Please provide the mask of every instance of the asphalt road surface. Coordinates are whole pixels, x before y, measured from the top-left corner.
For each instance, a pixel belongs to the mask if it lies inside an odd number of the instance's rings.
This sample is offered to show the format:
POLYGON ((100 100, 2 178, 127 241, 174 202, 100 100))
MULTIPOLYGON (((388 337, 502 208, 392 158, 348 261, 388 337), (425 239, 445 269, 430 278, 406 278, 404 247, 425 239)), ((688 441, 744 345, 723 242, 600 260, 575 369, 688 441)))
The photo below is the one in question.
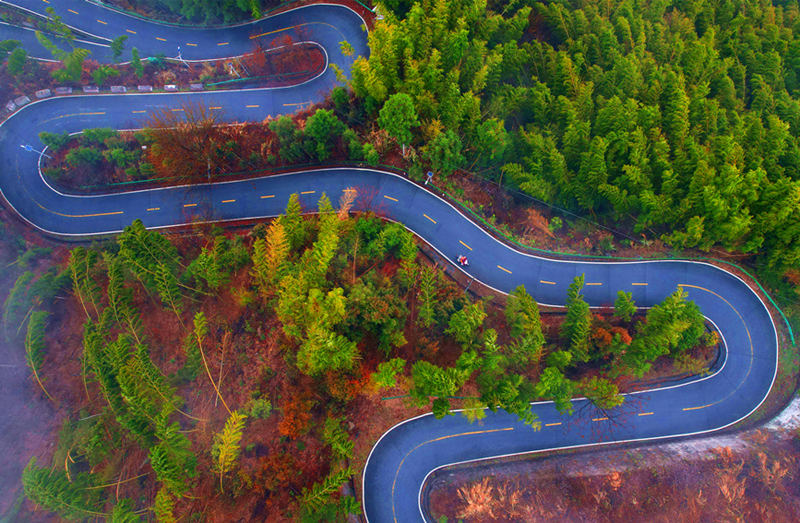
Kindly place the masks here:
MULTIPOLYGON (((639 307, 655 305, 681 285, 720 331, 726 350, 725 364, 713 375, 690 382, 629 395, 623 405, 611 412, 600 412, 582 400, 576 401, 574 416, 560 415, 548 401, 531 405, 542 425, 538 433, 505 413, 491 413, 479 424, 470 424, 460 414, 437 421, 431 414, 408 420, 389 430, 373 448, 363 473, 363 507, 369 522, 410 522, 424 519, 420 504, 425 478, 434 470, 452 463, 550 449, 698 434, 722 429, 747 416, 764 401, 773 383, 777 366, 777 335, 773 321, 761 299, 739 277, 706 263, 683 261, 603 262, 552 260, 524 254, 498 242, 445 201, 399 175, 368 169, 328 169, 210 185, 166 188, 105 195, 84 196, 61 194, 45 182, 38 169, 39 132, 75 132, 94 127, 138 128, 150 111, 165 108, 179 110, 187 100, 218 108, 227 120, 261 120, 268 115, 293 112, 298 106, 320 100, 335 83, 331 70, 313 80, 291 88, 199 93, 74 96, 47 99, 27 105, 0 126, 0 193, 19 215, 36 228, 55 235, 86 237, 117 232, 138 218, 148 227, 170 227, 196 221, 221 221, 274 216, 282 212, 291 193, 299 193, 303 204, 310 210, 324 191, 335 203, 344 189, 354 187, 368 197, 368 206, 409 228, 452 261, 462 253, 470 258, 467 274, 504 293, 521 284, 542 304, 563 305, 568 285, 576 275, 586 274, 585 298, 592 306, 612 305, 618 290, 631 291, 639 307)), ((179 44, 186 59, 215 58, 249 52, 255 40, 284 32, 322 45, 331 61, 347 69, 354 58, 341 55, 338 43, 346 39, 356 50, 355 56, 368 54, 361 18, 340 6, 311 6, 251 24, 221 29, 193 29, 150 23, 78 0, 14 0, 15 4, 40 13, 50 4, 70 24, 105 39, 128 33, 128 47, 137 46, 143 55, 163 53, 173 57, 179 44)), ((0 24, 0 39, 24 33, 0 24)), ((103 59, 102 51, 92 57, 103 59)))

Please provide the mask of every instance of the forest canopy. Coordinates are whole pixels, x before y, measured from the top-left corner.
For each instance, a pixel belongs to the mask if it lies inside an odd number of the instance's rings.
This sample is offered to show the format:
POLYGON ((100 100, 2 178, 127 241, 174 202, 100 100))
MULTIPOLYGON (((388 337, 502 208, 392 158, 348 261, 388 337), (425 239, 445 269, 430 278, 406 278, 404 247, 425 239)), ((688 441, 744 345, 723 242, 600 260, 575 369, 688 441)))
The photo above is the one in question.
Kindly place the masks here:
POLYGON ((371 57, 355 61, 352 77, 353 90, 375 114, 396 92, 411 96, 420 121, 412 144, 422 149, 422 157, 434 166, 443 155, 453 159, 442 172, 468 167, 485 169, 540 200, 597 216, 601 221, 626 225, 650 236, 659 236, 676 247, 708 250, 715 246, 756 254, 771 266, 784 269, 800 261, 800 143, 800 75, 800 9, 797 2, 731 1, 570 1, 489 3, 484 0, 424 0, 414 3, 388 2, 389 13, 369 35, 371 57))

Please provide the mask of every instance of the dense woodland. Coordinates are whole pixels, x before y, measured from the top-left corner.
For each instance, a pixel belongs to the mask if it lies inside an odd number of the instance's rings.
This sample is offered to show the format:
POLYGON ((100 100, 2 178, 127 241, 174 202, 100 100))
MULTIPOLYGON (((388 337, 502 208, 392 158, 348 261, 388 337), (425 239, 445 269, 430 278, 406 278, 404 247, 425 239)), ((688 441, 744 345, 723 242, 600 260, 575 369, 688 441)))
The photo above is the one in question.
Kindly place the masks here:
POLYGON ((22 337, 32 380, 41 393, 66 411, 52 468, 32 458, 21 477, 29 500, 70 520, 110 513, 133 520, 151 510, 160 522, 200 509, 193 499, 217 495, 223 509, 236 499, 248 506, 269 500, 269 511, 307 521, 340 520, 344 513, 360 510, 354 498, 335 494, 354 472, 352 431, 363 425, 363 398, 378 396, 383 389, 403 393, 410 408, 432 407, 435 416, 449 415, 455 396, 471 420, 485 416, 484 407, 504 409, 537 428, 528 403, 540 397, 554 400, 561 411, 572 412, 571 396, 582 393, 604 410, 621 404, 617 383, 626 375, 642 376, 658 356, 675 356, 678 369, 693 371, 690 348, 717 341, 705 331, 703 317, 681 289, 643 316, 634 319, 635 306, 629 293, 620 292, 612 313, 592 314, 581 295, 582 275, 570 286, 566 318, 550 323, 547 337, 537 304, 520 286, 501 308, 470 297, 420 255, 412 235, 399 224, 387 223, 370 214, 348 215, 361 205, 355 189, 344 191, 336 211, 326 195, 319 200, 317 217, 305 218, 297 194, 290 198, 286 214, 269 224, 256 225, 246 237, 212 230, 190 242, 146 230, 138 220, 105 247, 73 248, 66 267, 22 272, 4 302, 3 325, 10 338, 22 337), (71 356, 49 353, 54 329, 82 336, 82 348, 71 356), (286 475, 306 447, 314 451, 301 475, 286 475), (68 297, 69 316, 51 306, 57 296, 68 297), (107 496, 125 475, 123 496, 107 496), (67 373, 47 363, 56 357, 67 373), (256 444, 271 450, 255 453, 256 444))
MULTIPOLYGON (((364 458, 353 453, 364 400, 388 393, 403 396, 408 409, 430 407, 441 418, 458 406, 472 420, 500 407, 536 427, 528 402, 550 398, 562 412, 572 412, 571 397, 583 394, 602 410, 620 405, 619 384, 647 374, 657 357, 671 357, 680 371, 703 372, 691 349, 717 343, 681 287, 657 307, 637 316, 630 293, 620 292, 612 310, 592 313, 582 296, 583 276, 570 285, 564 318, 546 318, 522 286, 501 303, 470 297, 421 255, 409 231, 359 211, 359 193, 353 188, 334 206, 323 196, 314 217, 305 217, 298 196, 291 197, 286 214, 243 235, 214 230, 187 239, 159 234, 135 222, 113 243, 73 249, 66 267, 36 268, 31 261, 49 254, 33 248, 13 262, 22 272, 4 302, 2 324, 7 336, 23 345, 35 387, 66 412, 52 464, 32 459, 21 478, 30 501, 71 520, 97 516, 131 522, 151 512, 161 522, 202 510, 198 498, 306 521, 337 520, 359 509, 356 499, 338 492, 364 458), (50 364, 53 329, 81 331, 73 381, 50 364), (55 310, 55 298, 79 312, 80 322, 55 310)), ((444 178, 459 170, 477 171, 539 199, 651 237, 658 236, 677 248, 726 249, 750 254, 780 272, 800 263, 800 90, 800 41, 793 33, 800 20, 798 2, 612 2, 437 0, 387 0, 369 36, 371 57, 357 59, 346 87, 334 89, 326 106, 301 120, 286 116, 267 122, 245 148, 200 108, 185 108, 195 121, 182 129, 162 114, 162 128, 141 133, 133 147, 112 130, 89 130, 63 160, 88 176, 105 163, 131 179, 167 174, 195 181, 235 168, 339 159, 377 163, 393 140, 414 178, 430 167, 444 178)), ((227 22, 259 14, 262 3, 240 2, 151 2, 193 22, 227 22)), ((67 82, 80 82, 86 55, 77 50, 57 56, 63 66, 52 73, 67 82)), ((26 74, 25 51, 8 43, 6 70, 26 74)), ((66 135, 43 135, 46 144, 65 147, 66 135)))
POLYGON ((351 87, 375 117, 401 97, 411 98, 411 117, 392 120, 410 133, 410 143, 419 149, 419 158, 445 174, 457 168, 484 169, 538 199, 590 214, 609 224, 629 224, 636 232, 661 236, 677 248, 695 247, 706 250, 716 246, 754 254, 771 266, 784 270, 800 261, 800 170, 800 113, 798 65, 800 58, 800 12, 797 2, 723 1, 489 2, 478 0, 426 0, 419 2, 387 1, 392 11, 369 35, 371 57, 355 62, 351 87))

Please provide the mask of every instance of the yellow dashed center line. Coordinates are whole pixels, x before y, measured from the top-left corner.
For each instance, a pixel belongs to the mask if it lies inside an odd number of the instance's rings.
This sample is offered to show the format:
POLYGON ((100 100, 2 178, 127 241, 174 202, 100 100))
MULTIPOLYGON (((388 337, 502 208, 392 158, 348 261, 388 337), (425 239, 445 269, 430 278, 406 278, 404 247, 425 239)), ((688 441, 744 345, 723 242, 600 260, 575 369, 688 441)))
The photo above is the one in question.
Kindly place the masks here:
POLYGON ((647 416, 655 414, 652 412, 644 412, 642 413, 638 413, 638 416, 647 416))
POLYGON ((433 223, 436 224, 437 222, 426 214, 423 213, 423 216, 429 220, 433 223))
POLYGON ((78 12, 73 10, 74 9, 68 9, 68 12, 78 15, 79 14, 78 12))
POLYGON ((222 203, 231 203, 237 201, 234 199, 230 199, 228 200, 222 200, 221 204, 222 203))
POLYGON ((133 34, 137 34, 137 32, 129 29, 126 29, 126 32, 133 34))
POLYGON ((224 46, 229 44, 229 42, 224 42, 220 43, 217 43, 218 46, 224 46))
POLYGON ((598 418, 593 418, 592 421, 594 422, 605 421, 609 419, 608 417, 600 417, 598 418))
POLYGON ((713 404, 707 404, 705 405, 693 407, 684 408, 681 410, 685 411, 689 411, 694 410, 703 409, 712 405, 713 404))
POLYGON ((497 265, 497 269, 498 268, 503 271, 509 274, 513 274, 511 273, 513 272, 499 265, 497 265))
POLYGON ((147 111, 143 110, 133 110, 132 113, 137 113, 135 114, 144 113, 147 111))
POLYGON ((715 296, 727 304, 735 313, 739 318, 742 323, 747 335, 750 351, 750 359, 747 372, 742 380, 737 384, 735 388, 731 389, 725 397, 703 407, 715 405, 726 399, 735 393, 746 381, 752 369, 754 357, 754 349, 752 337, 749 329, 742 315, 729 301, 719 294, 709 289, 694 285, 681 283, 677 286, 684 288, 691 288, 701 290, 709 293, 715 296))
POLYGON ((153 208, 148 208, 147 210, 148 212, 153 211, 157 211, 161 209, 159 207, 155 207, 153 208))
POLYGON ((185 110, 182 108, 172 108, 171 111, 174 112, 181 112, 185 110))
POLYGON ((275 195, 263 195, 259 198, 263 199, 274 198, 275 195))
POLYGON ((649 284, 645 282, 635 282, 630 285, 637 286, 646 286, 649 284))
POLYGON ((553 423, 549 423, 545 424, 546 427, 557 426, 561 425, 563 423, 561 422, 557 422, 553 423))
POLYGON ((293 26, 284 28, 263 33, 255 35, 250 36, 249 38, 252 39, 260 38, 260 37, 272 34, 279 32, 286 31, 305 24, 300 24, 293 26))
POLYGON ((213 106, 208 109, 212 110, 220 110, 223 108, 220 106, 213 106))
POLYGON ((96 21, 101 24, 106 25, 107 25, 107 22, 97 19, 96 21))
POLYGON ((195 47, 199 44, 193 43, 186 43, 187 46, 191 46, 195 47))
POLYGON ((41 204, 36 202, 39 207, 49 212, 59 216, 70 218, 85 218, 106 216, 115 215, 120 215, 125 213, 122 211, 105 212, 101 213, 87 214, 75 215, 62 213, 48 209, 41 204))
POLYGON ((197 206, 197 203, 192 203, 188 204, 184 204, 183 207, 193 207, 197 206))
POLYGON ((600 286, 603 284, 600 282, 590 282, 585 284, 587 286, 600 286))
POLYGON ((428 444, 453 438, 465 436, 483 434, 506 431, 511 431, 515 429, 512 427, 507 428, 477 431, 467 432, 443 436, 426 441, 419 444, 409 451, 406 454, 400 462, 397 468, 391 490, 391 497, 393 517, 395 523, 397 523, 394 500, 395 490, 398 476, 405 460, 408 456, 419 448, 428 444))
POLYGON ((107 114, 104 112, 89 112, 85 113, 77 113, 65 114, 54 117, 44 121, 45 123, 48 122, 63 118, 67 118, 77 116, 86 116, 103 115, 107 114))
POLYGON ((473 250, 470 246, 463 242, 464 241, 459 240, 459 243, 471 251, 473 250))
POLYGON ((544 280, 540 280, 540 283, 550 285, 556 285, 556 282, 544 280))
POLYGON ((246 105, 246 108, 257 108, 261 106, 257 104, 252 104, 250 105, 246 105))
POLYGON ((383 197, 392 201, 397 202, 398 202, 398 199, 392 197, 387 195, 384 195, 383 197))
POLYGON ((166 42, 166 39, 161 37, 155 37, 155 39, 161 41, 166 42))
POLYGON ((303 191, 299 194, 303 195, 308 194, 312 194, 316 192, 317 191, 312 190, 310 191, 303 191))

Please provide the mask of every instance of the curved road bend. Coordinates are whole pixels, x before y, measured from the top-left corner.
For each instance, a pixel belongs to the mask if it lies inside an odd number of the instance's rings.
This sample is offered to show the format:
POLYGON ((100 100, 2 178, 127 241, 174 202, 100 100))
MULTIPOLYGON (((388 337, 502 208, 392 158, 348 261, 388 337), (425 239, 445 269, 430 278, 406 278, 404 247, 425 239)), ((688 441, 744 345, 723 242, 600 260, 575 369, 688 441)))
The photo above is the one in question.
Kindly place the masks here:
MULTIPOLYGON (((758 296, 738 277, 706 263, 679 261, 617 262, 556 261, 520 253, 492 238, 445 201, 397 175, 369 169, 328 169, 210 185, 156 189, 109 195, 79 196, 59 194, 45 183, 37 171, 38 154, 19 147, 28 143, 39 149, 38 131, 73 132, 100 126, 127 128, 140 126, 147 112, 158 107, 178 108, 187 97, 214 107, 223 107, 226 118, 242 121, 295 110, 293 103, 316 99, 334 83, 330 71, 316 80, 288 89, 182 94, 80 96, 50 99, 28 105, 0 126, 0 193, 27 222, 44 231, 69 237, 118 232, 138 217, 149 227, 167 227, 186 223, 196 218, 219 221, 272 216, 282 213, 290 193, 299 192, 304 205, 312 209, 323 191, 336 201, 340 192, 350 186, 369 188, 372 208, 404 224, 450 259, 467 252, 471 262, 468 274, 505 293, 522 283, 540 303, 563 305, 567 287, 576 274, 586 274, 585 298, 593 306, 612 304, 618 290, 630 290, 640 306, 653 306, 681 284, 721 333, 728 353, 723 367, 714 375, 688 383, 629 395, 624 406, 605 414, 578 400, 573 417, 559 415, 548 401, 532 405, 543 426, 536 433, 505 413, 488 414, 481 424, 470 425, 461 415, 436 421, 430 414, 401 423, 386 433, 373 448, 363 474, 363 507, 370 523, 419 521, 423 518, 419 503, 424 480, 432 470, 452 463, 547 449, 703 433, 726 427, 748 415, 766 398, 777 369, 777 332, 767 309, 758 296)), ((302 9, 302 15, 330 21, 334 15, 341 17, 335 32, 321 24, 310 27, 307 39, 323 44, 334 62, 341 31, 356 48, 366 48, 358 17, 338 7, 321 6, 302 9)), ((137 36, 161 34, 161 25, 146 25, 137 30, 137 36)), ((128 23, 128 17, 105 10, 108 23, 128 23)), ((231 42, 239 29, 231 28, 231 42)))
MULTIPOLYGON (((90 58, 103 62, 111 62, 110 40, 123 35, 127 37, 122 60, 130 59, 130 49, 136 46, 142 58, 163 54, 168 57, 176 57, 179 45, 183 59, 188 61, 220 59, 243 55, 253 50, 256 42, 268 48, 273 40, 289 36, 296 42, 313 41, 320 43, 329 55, 330 61, 348 71, 353 60, 360 55, 369 56, 363 19, 351 10, 339 5, 312 5, 298 8, 256 21, 229 27, 210 28, 168 25, 145 20, 82 0, 54 0, 46 2, 42 0, 0 0, 0 2, 44 16, 46 7, 53 7, 64 23, 95 37, 94 41, 82 40, 75 45, 91 50, 90 58), (355 48, 352 57, 343 56, 339 44, 342 40, 348 42, 355 48)), ((35 37, 34 31, 0 23, 0 39, 18 39, 31 56, 44 59, 52 59, 51 53, 42 46, 35 37)), ((64 43, 57 39, 51 38, 60 48, 69 49, 64 43)))

